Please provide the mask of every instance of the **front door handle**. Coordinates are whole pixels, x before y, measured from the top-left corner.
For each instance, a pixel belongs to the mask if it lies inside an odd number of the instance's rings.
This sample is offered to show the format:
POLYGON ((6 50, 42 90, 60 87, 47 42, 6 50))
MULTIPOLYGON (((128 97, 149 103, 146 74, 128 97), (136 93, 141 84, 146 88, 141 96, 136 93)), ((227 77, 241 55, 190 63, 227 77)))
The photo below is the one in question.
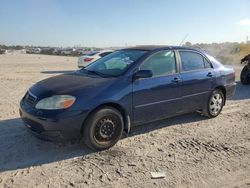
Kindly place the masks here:
POLYGON ((208 72, 207 77, 213 77, 213 74, 210 72, 208 72))
POLYGON ((172 80, 172 83, 178 83, 182 80, 180 78, 176 77, 172 80))

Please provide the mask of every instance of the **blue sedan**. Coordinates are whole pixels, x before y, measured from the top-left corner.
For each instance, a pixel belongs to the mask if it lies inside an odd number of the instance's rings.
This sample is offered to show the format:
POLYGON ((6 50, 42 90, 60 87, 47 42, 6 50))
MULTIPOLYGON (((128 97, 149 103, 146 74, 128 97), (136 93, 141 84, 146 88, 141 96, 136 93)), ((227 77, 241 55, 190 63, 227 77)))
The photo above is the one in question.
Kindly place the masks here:
POLYGON ((50 140, 67 139, 78 137, 82 137, 86 145, 95 150, 102 150, 112 147, 120 138, 124 130, 128 132, 131 127, 166 118, 194 111, 198 111, 209 118, 213 118, 219 115, 226 102, 226 98, 232 97, 235 91, 235 72, 230 66, 224 66, 214 58, 201 50, 183 47, 159 46, 139 46, 137 47, 118 50, 98 60, 86 67, 73 73, 60 75, 40 81, 30 88, 20 102, 20 115, 26 126, 30 130, 36 135, 42 138, 50 140))

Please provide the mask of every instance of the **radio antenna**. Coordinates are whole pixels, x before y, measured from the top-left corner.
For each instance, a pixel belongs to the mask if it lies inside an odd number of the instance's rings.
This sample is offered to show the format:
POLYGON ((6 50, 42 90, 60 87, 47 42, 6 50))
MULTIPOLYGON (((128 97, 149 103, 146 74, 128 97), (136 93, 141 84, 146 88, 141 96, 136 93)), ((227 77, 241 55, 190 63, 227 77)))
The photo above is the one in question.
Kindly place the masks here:
POLYGON ((179 45, 180 47, 189 35, 189 33, 187 33, 184 37, 182 41, 181 41, 179 45))

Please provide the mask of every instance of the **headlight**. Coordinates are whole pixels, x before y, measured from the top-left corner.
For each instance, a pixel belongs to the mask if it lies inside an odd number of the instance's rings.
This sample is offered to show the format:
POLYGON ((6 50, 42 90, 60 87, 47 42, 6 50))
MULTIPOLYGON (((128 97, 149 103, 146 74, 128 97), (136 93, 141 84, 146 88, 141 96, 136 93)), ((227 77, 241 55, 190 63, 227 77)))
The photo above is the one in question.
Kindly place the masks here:
POLYGON ((64 109, 68 108, 74 104, 76 98, 74 96, 66 95, 54 95, 54 96, 46 98, 45 98, 41 100, 36 104, 36 108, 38 109, 53 110, 60 109, 64 109))

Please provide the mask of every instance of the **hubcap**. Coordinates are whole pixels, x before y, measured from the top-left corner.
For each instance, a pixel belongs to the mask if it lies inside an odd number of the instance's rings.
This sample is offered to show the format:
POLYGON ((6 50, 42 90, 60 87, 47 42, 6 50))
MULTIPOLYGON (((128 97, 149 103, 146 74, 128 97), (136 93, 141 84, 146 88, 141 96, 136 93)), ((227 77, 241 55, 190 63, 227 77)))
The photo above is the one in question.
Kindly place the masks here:
POLYGON ((210 103, 210 110, 211 114, 216 115, 220 112, 221 109, 223 104, 223 100, 221 95, 217 93, 218 94, 213 95, 211 100, 210 103))
POLYGON ((99 120, 95 128, 95 137, 97 141, 102 142, 108 141, 112 140, 115 134, 116 126, 116 122, 109 118, 104 118, 100 120, 99 120))

